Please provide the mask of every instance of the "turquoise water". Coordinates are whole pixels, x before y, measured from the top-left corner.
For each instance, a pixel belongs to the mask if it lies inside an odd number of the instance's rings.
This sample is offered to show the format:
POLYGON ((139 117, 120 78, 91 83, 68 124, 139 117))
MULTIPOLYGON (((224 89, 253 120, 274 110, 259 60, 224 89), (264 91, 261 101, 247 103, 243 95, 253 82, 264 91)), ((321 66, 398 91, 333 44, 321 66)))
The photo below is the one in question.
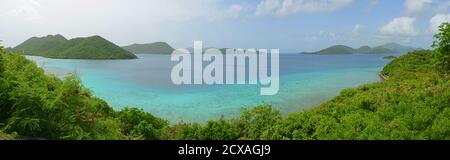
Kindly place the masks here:
POLYGON ((216 85, 212 86, 204 85, 174 86, 170 79, 170 71, 175 63, 170 61, 170 55, 138 55, 140 59, 132 60, 62 60, 31 56, 27 56, 48 72, 61 77, 68 73, 76 73, 82 81, 83 85, 91 90, 96 96, 105 100, 112 106, 117 109, 125 107, 139 107, 157 116, 165 118, 172 122, 177 122, 181 120, 189 122, 203 122, 222 117, 228 118, 238 116, 241 108, 264 103, 270 104, 279 109, 285 114, 302 110, 321 103, 337 95, 342 89, 354 87, 367 83, 379 81, 377 74, 388 61, 383 59, 384 55, 367 55, 315 56, 281 54, 280 59, 280 89, 277 95, 271 96, 260 96, 260 86, 250 85, 216 85))

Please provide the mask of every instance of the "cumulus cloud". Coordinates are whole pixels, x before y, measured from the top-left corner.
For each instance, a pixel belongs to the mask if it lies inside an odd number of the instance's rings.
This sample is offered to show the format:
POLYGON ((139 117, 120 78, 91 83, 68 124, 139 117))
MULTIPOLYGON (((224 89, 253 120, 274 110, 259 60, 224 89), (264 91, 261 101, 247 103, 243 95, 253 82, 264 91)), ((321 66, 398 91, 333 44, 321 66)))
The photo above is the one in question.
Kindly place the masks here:
POLYGON ((351 4, 354 0, 263 0, 257 5, 255 14, 260 16, 265 15, 286 16, 301 13, 329 12, 331 12, 351 4))
POLYGON ((410 15, 414 16, 418 15, 422 13, 427 9, 428 9, 433 2, 433 0, 406 0, 405 3, 406 11, 408 15, 410 15))
POLYGON ((381 27, 380 32, 385 35, 400 36, 415 36, 419 34, 419 31, 414 28, 414 23, 416 20, 416 18, 410 17, 400 17, 394 19, 385 25, 381 27))
POLYGON ((436 14, 436 15, 432 17, 429 23, 430 23, 429 26, 429 30, 434 33, 436 33, 438 31, 438 27, 443 23, 446 22, 450 22, 450 14, 436 14))

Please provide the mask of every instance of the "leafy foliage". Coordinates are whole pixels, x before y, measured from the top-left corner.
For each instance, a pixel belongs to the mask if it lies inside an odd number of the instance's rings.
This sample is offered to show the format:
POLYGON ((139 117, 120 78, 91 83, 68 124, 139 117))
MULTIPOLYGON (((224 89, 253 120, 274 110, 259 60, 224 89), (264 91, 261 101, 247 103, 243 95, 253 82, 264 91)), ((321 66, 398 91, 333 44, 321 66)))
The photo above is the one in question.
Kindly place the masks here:
POLYGON ((0 114, 0 127, 2 132, 9 133, 16 132, 19 136, 36 137, 50 139, 123 139, 125 134, 121 130, 122 122, 118 119, 114 117, 115 112, 107 103, 102 100, 92 96, 91 92, 80 85, 80 81, 73 75, 67 77, 63 80, 53 77, 45 75, 44 71, 23 56, 16 54, 10 53, 0 50, 0 68, 2 68, 0 75, 0 114))
POLYGON ((11 134, 7 134, 0 132, 0 140, 12 140, 17 139, 17 136, 19 136, 15 133, 11 134))
POLYGON ((149 113, 145 112, 140 109, 134 108, 126 108, 121 111, 117 112, 116 116, 123 124, 121 128, 123 133, 131 137, 138 137, 148 139, 160 139, 159 130, 168 125, 168 121, 155 117, 149 113))
POLYGON ((440 58, 440 63, 441 63, 447 68, 445 69, 450 69, 450 23, 443 23, 443 24, 439 26, 439 33, 433 36, 438 40, 434 42, 433 41, 432 47, 436 48, 436 53, 440 54, 441 60, 440 58))

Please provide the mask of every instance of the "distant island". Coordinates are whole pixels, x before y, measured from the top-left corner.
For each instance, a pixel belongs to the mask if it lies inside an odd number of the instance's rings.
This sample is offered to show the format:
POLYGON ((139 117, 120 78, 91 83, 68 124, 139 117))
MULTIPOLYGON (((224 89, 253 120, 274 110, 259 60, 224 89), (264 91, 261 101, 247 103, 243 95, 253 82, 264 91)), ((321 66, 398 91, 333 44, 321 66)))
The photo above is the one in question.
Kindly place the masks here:
MULTIPOLYGON (((233 48, 222 48, 210 47, 206 47, 208 48, 203 48, 202 51, 204 54, 207 50, 212 49, 218 49, 222 54, 226 54, 227 49, 231 49, 232 51, 232 53, 240 53, 236 51, 239 49, 233 48)), ((194 48, 185 48, 189 51, 187 52, 194 53, 194 48)), ((247 48, 246 50, 242 50, 245 51, 242 53, 249 52, 247 53, 252 53, 247 51, 249 51, 247 48)), ((257 51, 254 53, 259 54, 259 50, 255 50, 257 51)))
POLYGON ((399 57, 394 56, 386 56, 382 58, 385 59, 392 60, 397 58, 399 57))
POLYGON ((61 35, 57 34, 58 35, 50 35, 43 37, 33 37, 13 48, 10 50, 23 52, 24 54, 31 55, 40 56, 49 58, 64 59, 133 59, 137 58, 134 54, 130 52, 99 36, 95 36, 79 38, 74 38, 69 40, 61 35))
POLYGON ((374 47, 373 48, 368 46, 363 46, 359 48, 355 49, 351 47, 343 45, 337 45, 315 52, 304 52, 301 54, 314 55, 336 55, 357 54, 376 54, 397 53, 405 53, 410 52, 416 50, 420 50, 420 49, 408 46, 405 46, 394 43, 388 43, 383 45, 374 47))
POLYGON ((154 42, 156 43, 140 44, 134 44, 127 46, 121 47, 124 49, 132 53, 137 54, 171 54, 174 50, 175 49, 165 42, 154 42))

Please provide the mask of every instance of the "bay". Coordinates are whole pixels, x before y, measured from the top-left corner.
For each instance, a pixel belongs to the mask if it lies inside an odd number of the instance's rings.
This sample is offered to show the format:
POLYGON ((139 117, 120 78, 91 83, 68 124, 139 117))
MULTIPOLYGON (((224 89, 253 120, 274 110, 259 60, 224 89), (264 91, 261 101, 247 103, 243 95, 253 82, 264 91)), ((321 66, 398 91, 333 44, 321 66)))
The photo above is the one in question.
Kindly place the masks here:
POLYGON ((52 59, 35 56, 27 56, 27 58, 33 60, 48 73, 62 78, 69 73, 75 73, 81 80, 83 85, 91 90, 95 96, 103 99, 116 109, 127 107, 138 107, 159 117, 165 118, 173 123, 183 120, 185 122, 204 122, 221 118, 221 117, 230 118, 238 116, 242 108, 248 108, 260 104, 270 104, 285 114, 310 108, 326 101, 339 94, 343 89, 356 87, 363 84, 379 81, 378 72, 390 61, 382 58, 388 55, 398 56, 398 54, 365 54, 343 55, 322 55, 318 56, 294 54, 280 54, 280 89, 277 95, 271 96, 261 96, 259 90, 261 86, 253 85, 186 85, 178 86, 173 84, 170 78, 171 69, 177 62, 170 62, 170 55, 160 55, 138 54, 139 59, 129 60, 86 60, 52 59))

